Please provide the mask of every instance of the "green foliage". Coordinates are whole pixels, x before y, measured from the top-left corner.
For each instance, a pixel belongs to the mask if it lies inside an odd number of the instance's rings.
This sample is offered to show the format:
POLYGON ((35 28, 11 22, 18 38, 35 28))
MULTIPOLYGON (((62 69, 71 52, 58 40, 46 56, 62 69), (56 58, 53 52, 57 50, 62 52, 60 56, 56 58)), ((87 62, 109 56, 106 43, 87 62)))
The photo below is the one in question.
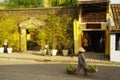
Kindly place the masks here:
POLYGON ((4 39, 6 39, 10 40, 10 38, 12 38, 14 33, 16 33, 17 29, 16 21, 12 18, 14 17, 10 18, 8 18, 4 20, 1 20, 0 29, 1 30, 0 33, 1 34, 3 35, 0 35, 0 41, 2 41, 3 43, 4 39))
POLYGON ((37 39, 39 43, 39 44, 41 47, 41 49, 44 49, 45 47, 46 41, 45 43, 46 39, 46 34, 44 29, 40 29, 38 35, 37 34, 37 39))
POLYGON ((4 3, 7 8, 33 8, 42 7, 43 5, 43 0, 5 0, 4 3))
POLYGON ((36 41, 41 48, 42 49, 46 48, 45 47, 46 41, 46 34, 45 27, 43 27, 36 29, 32 30, 28 30, 30 31, 30 35, 31 33, 34 37, 35 42, 36 41))
POLYGON ((86 65, 88 66, 84 66, 89 70, 93 69, 92 70, 98 69, 97 68, 97 66, 95 65, 86 65))
MULTIPOLYGON (((49 14, 48 17, 46 24, 46 32, 48 40, 47 40, 49 44, 51 44, 53 49, 55 49, 57 45, 62 43, 65 44, 65 43, 68 44, 67 40, 68 41, 70 39, 71 39, 69 35, 69 34, 73 34, 74 33, 69 33, 68 29, 69 31, 69 28, 72 28, 71 24, 70 26, 71 22, 71 18, 65 14, 60 16, 55 15, 53 14, 49 14)), ((67 46, 69 45, 64 45, 67 46)))
POLYGON ((71 6, 75 6, 77 2, 77 0, 52 0, 52 6, 64 6, 68 7, 71 6))
POLYGON ((76 67, 75 67, 71 65, 67 65, 66 69, 67 73, 74 73, 76 71, 76 67))
POLYGON ((57 40, 60 35, 61 34, 59 34, 61 30, 59 26, 60 20, 61 19, 57 16, 50 14, 48 17, 46 25, 46 30, 47 36, 49 40, 48 40, 51 45, 52 43, 52 48, 55 49, 57 45, 57 40))
MULTIPOLYGON (((36 8, 43 7, 45 4, 45 0, 4 0, 4 3, 3 1, 2 6, 6 6, 5 7, 10 9, 13 8, 36 8)), ((64 6, 68 7, 71 6, 75 6, 77 2, 77 0, 49 0, 51 1, 50 4, 50 5, 55 6, 64 6)))
POLYGON ((3 19, 0 21, 0 32, 1 36, 0 34, 0 40, 1 44, 0 45, 2 46, 4 42, 5 39, 9 40, 8 41, 8 46, 11 47, 13 46, 20 47, 15 44, 18 44, 19 45, 18 41, 19 43, 19 35, 16 22, 16 19, 12 17, 7 17, 9 18, 3 19), (17 41, 17 42, 16 43, 16 41, 17 41))
POLYGON ((52 0, 51 4, 52 3, 51 5, 54 6, 59 6, 59 0, 52 0))
POLYGON ((87 71, 88 72, 93 73, 98 71, 98 67, 95 65, 89 65, 85 66, 85 67, 87 71))

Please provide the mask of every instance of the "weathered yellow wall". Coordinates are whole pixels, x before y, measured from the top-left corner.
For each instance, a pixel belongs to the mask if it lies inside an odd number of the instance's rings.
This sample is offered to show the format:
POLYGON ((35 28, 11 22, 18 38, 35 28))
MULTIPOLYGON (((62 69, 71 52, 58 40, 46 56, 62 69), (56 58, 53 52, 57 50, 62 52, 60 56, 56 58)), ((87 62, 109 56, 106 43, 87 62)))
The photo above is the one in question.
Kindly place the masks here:
POLYGON ((83 7, 79 6, 79 15, 78 13, 79 17, 78 20, 74 20, 74 53, 77 54, 79 49, 82 45, 82 39, 83 33, 82 32, 82 28, 85 28, 85 26, 80 24, 81 22, 81 18, 82 8, 83 7))
POLYGON ((86 24, 80 24, 80 22, 76 20, 74 20, 74 48, 75 54, 77 54, 80 47, 82 47, 82 41, 83 31, 82 30, 86 28, 86 24))
POLYGON ((105 50, 105 54, 108 55, 110 54, 110 31, 108 29, 106 32, 106 45, 105 50))
POLYGON ((82 45, 82 39, 81 41, 82 34, 82 30, 81 32, 82 28, 81 30, 82 26, 80 26, 81 20, 82 7, 80 5, 79 7, 79 12, 78 10, 79 14, 78 12, 79 17, 77 21, 76 19, 74 22, 74 53, 77 54, 79 49, 82 45))
POLYGON ((77 53, 78 43, 78 30, 77 26, 78 28, 77 23, 79 21, 75 20, 74 19, 73 25, 74 25, 73 29, 74 27, 73 31, 74 29, 74 53, 76 54, 77 53))
MULTIPOLYGON (((107 25, 106 28, 107 26, 106 33, 106 48, 105 53, 106 55, 110 55, 110 29, 108 23, 107 25)), ((106 19, 107 21, 105 22, 109 23, 110 17, 110 9, 109 11, 110 7, 110 3, 109 5, 108 3, 107 10, 106 17, 107 15, 106 19)))
POLYGON ((106 17, 107 15, 106 19, 107 21, 105 22, 109 22, 110 16, 110 4, 108 4, 107 9, 106 17))
POLYGON ((78 10, 79 14, 78 12, 79 17, 78 21, 81 22, 81 20, 82 14, 81 16, 82 12, 82 5, 79 5, 79 12, 78 10))
POLYGON ((108 23, 102 23, 101 25, 101 29, 105 30, 105 34, 106 38, 105 43, 106 47, 105 45, 105 54, 108 55, 109 55, 110 49, 110 37, 109 32, 108 23))
POLYGON ((107 25, 109 24, 105 23, 101 23, 101 29, 103 30, 107 30, 107 25))

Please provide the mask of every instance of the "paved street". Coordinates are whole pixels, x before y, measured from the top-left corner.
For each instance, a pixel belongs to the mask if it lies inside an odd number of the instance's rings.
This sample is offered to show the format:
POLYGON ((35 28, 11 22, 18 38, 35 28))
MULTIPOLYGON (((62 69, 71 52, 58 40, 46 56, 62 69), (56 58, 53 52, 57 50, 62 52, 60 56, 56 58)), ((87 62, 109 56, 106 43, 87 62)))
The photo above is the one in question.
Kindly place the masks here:
MULTIPOLYGON (((89 73, 88 76, 83 76, 82 72, 80 73, 77 72, 76 74, 72 75, 67 74, 65 70, 67 64, 59 64, 45 63, 39 62, 28 60, 23 60, 7 59, 0 59, 0 80, 120 80, 119 73, 120 75, 120 67, 117 67, 113 66, 115 67, 111 66, 113 67, 107 66, 99 66, 99 71, 96 73, 89 73)), ((74 65, 76 65, 75 63, 74 65)))

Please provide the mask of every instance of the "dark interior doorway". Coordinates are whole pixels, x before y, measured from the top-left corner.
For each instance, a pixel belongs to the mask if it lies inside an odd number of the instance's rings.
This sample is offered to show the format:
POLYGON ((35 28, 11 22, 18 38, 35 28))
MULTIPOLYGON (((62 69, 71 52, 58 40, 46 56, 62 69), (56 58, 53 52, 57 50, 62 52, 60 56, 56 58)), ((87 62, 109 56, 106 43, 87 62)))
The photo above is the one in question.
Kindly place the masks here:
MULTIPOLYGON (((87 40, 87 45, 89 46, 83 46, 86 50, 87 51, 91 51, 89 52, 93 51, 91 52, 104 53, 105 51, 105 31, 84 31, 83 40, 84 40, 85 37, 87 40)), ((85 41, 83 41, 83 42, 84 42, 85 41)))

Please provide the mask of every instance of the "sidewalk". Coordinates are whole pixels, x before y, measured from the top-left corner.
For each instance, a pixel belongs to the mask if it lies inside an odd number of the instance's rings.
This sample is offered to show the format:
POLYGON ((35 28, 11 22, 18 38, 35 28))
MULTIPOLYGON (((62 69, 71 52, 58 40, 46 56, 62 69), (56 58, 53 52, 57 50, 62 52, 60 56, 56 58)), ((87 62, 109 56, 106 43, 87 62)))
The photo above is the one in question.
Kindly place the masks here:
MULTIPOLYGON (((47 56, 49 55, 44 56, 37 54, 23 53, 9 53, 11 54, 4 53, 0 53, 0 58, 12 59, 10 58, 15 59, 28 60, 32 60, 40 62, 48 62, 59 63, 63 64, 61 63, 65 64, 63 63, 67 64, 65 63, 70 64, 77 64, 77 56, 69 57, 71 56, 47 56)), ((95 56, 91 55, 86 55, 86 58, 87 64, 91 65, 95 65, 110 66, 120 66, 120 63, 116 62, 111 62, 107 59, 101 58, 104 56, 99 55, 97 56, 93 55, 95 56)))
POLYGON ((37 54, 23 53, 9 53, 11 54, 4 53, 0 53, 0 58, 4 58, 11 59, 9 58, 18 59, 29 60, 33 60, 41 62, 52 62, 65 63, 70 62, 68 63, 72 62, 76 63, 77 61, 77 56, 75 57, 59 56, 50 56, 46 55, 44 56, 37 54))

